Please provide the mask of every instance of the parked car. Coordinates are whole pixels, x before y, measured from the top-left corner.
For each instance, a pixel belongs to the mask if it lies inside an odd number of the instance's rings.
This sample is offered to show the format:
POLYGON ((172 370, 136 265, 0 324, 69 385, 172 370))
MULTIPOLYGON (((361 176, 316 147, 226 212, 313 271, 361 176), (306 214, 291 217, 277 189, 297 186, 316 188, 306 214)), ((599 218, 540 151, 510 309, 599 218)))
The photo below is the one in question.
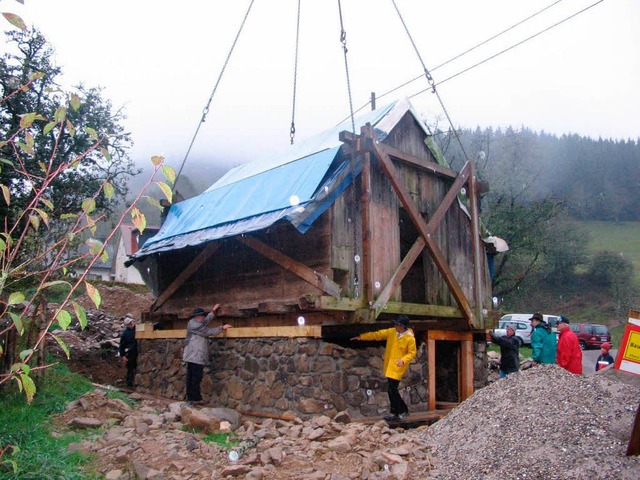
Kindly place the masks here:
MULTIPOLYGON (((493 330, 493 333, 499 336, 506 335, 506 327, 510 324, 515 327, 515 334, 520 342, 520 345, 530 345, 531 341, 532 328, 530 318, 532 317, 533 313, 515 313, 511 314, 507 314, 501 317, 497 328, 493 330)), ((554 315, 543 314, 543 320, 551 326, 553 332, 557 332, 557 321, 560 316, 554 315)))
POLYGON ((603 342, 611 342, 611 335, 607 326, 599 324, 571 323, 569 325, 572 331, 577 334, 580 346, 583 350, 600 348, 603 342))
POLYGON ((528 320, 512 320, 506 321, 500 320, 497 328, 493 329, 493 333, 497 336, 502 336, 506 335, 506 330, 507 326, 513 326, 515 330, 515 336, 519 342, 520 346, 531 343, 531 322, 528 320))

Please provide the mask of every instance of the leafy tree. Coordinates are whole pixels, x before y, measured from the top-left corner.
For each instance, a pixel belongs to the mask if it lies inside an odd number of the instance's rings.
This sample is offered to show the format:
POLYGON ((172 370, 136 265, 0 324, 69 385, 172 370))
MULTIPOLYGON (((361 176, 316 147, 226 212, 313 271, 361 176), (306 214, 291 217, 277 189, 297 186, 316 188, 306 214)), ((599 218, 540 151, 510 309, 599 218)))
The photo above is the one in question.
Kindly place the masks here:
MULTIPOLYGON (((0 100, 0 115, 2 126, 0 133, 0 202, 3 217, 0 226, 0 356, 4 368, 0 369, 0 387, 13 379, 30 403, 37 390, 31 373, 45 370, 43 348, 46 338, 54 338, 69 357, 70 352, 64 342, 50 331, 54 321, 65 330, 75 318, 83 329, 88 322, 83 306, 72 301, 75 291, 84 289, 98 309, 101 302, 100 292, 86 278, 87 272, 98 259, 106 261, 107 255, 104 244, 94 238, 97 223, 108 214, 118 195, 126 193, 124 174, 129 173, 131 164, 126 156, 127 138, 118 122, 120 116, 111 114, 109 104, 101 99, 95 90, 83 89, 70 94, 57 89, 46 95, 59 71, 48 62, 51 53, 40 34, 24 30, 12 35, 20 47, 24 62, 23 67, 10 63, 11 56, 1 59, 3 96, 0 100), (67 296, 50 316, 46 307, 46 290, 61 285, 67 288, 67 296), (87 270, 71 283, 64 276, 71 265, 85 265, 87 270), (87 253, 80 255, 75 248, 76 239, 86 240, 87 253), (36 65, 45 71, 35 71, 36 65)), ((160 169, 171 183, 175 180, 175 172, 163 163, 163 157, 153 157, 154 172, 134 201, 125 210, 105 240, 112 239, 124 219, 128 217, 142 233, 147 220, 135 205, 160 169)), ((168 201, 172 200, 171 188, 165 182, 155 182, 168 201)))
POLYGON ((12 170, 5 169, 0 174, 0 182, 8 188, 12 201, 0 203, 0 216, 12 223, 33 200, 36 190, 41 188, 48 172, 55 171, 61 164, 72 163, 76 168, 63 169, 51 180, 46 197, 55 207, 48 214, 51 221, 81 210, 83 201, 100 189, 94 200, 96 214, 111 213, 117 201, 127 194, 127 178, 138 173, 127 153, 131 145, 130 137, 121 124, 125 118, 122 112, 113 110, 110 102, 102 98, 100 89, 79 85, 69 97, 56 85, 62 70, 52 63, 53 50, 38 30, 20 30, 6 33, 16 53, 6 53, 0 59, 0 83, 3 101, 0 113, 0 138, 11 139, 22 131, 21 141, 28 149, 16 149, 13 144, 5 142, 0 148, 2 158, 21 165, 29 175, 21 179, 12 177, 12 170), (25 115, 35 115, 37 114, 28 128, 24 128, 25 115), (109 195, 99 187, 106 182, 110 184, 109 195), (91 129, 78 129, 76 125, 91 125, 91 129), (64 119, 59 130, 52 128, 64 119), (28 88, 17 90, 24 85, 28 88))
POLYGON ((603 288, 607 288, 615 304, 617 313, 621 313, 627 305, 629 306, 631 295, 631 290, 628 286, 632 284, 634 272, 632 262, 621 254, 617 254, 609 251, 600 251, 595 254, 589 269, 589 274, 594 282, 603 288))
MULTIPOLYGON (((504 239, 509 244, 509 250, 497 256, 494 269, 493 286, 494 295, 503 296, 535 282, 539 276, 572 273, 575 265, 582 261, 586 243, 583 238, 570 232, 570 225, 563 221, 566 210, 565 200, 554 195, 540 180, 544 173, 545 153, 537 134, 525 128, 519 129, 509 128, 505 130, 486 130, 464 131, 459 134, 468 155, 476 161, 480 178, 488 181, 491 190, 482 197, 482 222, 488 232, 504 239)), ((455 143, 451 143, 449 155, 460 156, 461 152, 456 153, 455 143)))

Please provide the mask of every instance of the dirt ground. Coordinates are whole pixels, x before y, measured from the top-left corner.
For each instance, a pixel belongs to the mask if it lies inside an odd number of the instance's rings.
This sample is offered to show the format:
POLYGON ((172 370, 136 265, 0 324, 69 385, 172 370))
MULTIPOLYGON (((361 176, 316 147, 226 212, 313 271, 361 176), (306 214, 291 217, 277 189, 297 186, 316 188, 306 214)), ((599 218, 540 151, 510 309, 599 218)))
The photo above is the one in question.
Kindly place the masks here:
MULTIPOLYGON (((96 455, 100 471, 110 480, 244 478, 256 480, 305 479, 339 480, 410 479, 468 480, 513 479, 555 480, 638 479, 640 458, 624 456, 640 394, 640 377, 630 378, 612 370, 575 376, 554 365, 537 367, 511 375, 480 390, 433 426, 407 430, 390 428, 383 422, 374 425, 326 423, 320 418, 294 422, 244 419, 239 436, 247 436, 252 428, 272 432, 237 464, 229 464, 226 449, 202 441, 203 435, 185 432, 179 421, 170 418, 170 401, 133 394, 138 404, 132 410, 123 403, 102 399, 80 401, 58 419, 58 429, 70 428, 67 424, 77 416, 101 419, 100 437, 72 447, 96 455)), ((102 312, 93 312, 95 331, 69 333, 69 343, 79 346, 69 362, 70 367, 100 384, 120 386, 125 373, 115 357, 115 346, 122 328, 121 316, 129 312, 136 317, 154 301, 150 295, 139 295, 120 287, 101 289, 103 299, 102 312), (84 337, 96 338, 106 336, 100 348, 88 347, 84 337)), ((88 311, 94 306, 86 298, 80 300, 88 311)))
POLYGON ((116 356, 118 341, 123 328, 121 320, 128 312, 136 319, 140 319, 142 311, 147 310, 154 300, 152 293, 136 293, 124 287, 116 286, 103 286, 99 288, 102 300, 99 310, 95 310, 95 305, 86 294, 78 297, 77 301, 85 308, 90 319, 85 332, 80 330, 78 325, 72 325, 72 330, 61 335, 64 341, 70 346, 72 353, 71 358, 67 359, 61 356, 72 371, 79 373, 96 383, 117 386, 123 385, 126 369, 121 365, 116 356))

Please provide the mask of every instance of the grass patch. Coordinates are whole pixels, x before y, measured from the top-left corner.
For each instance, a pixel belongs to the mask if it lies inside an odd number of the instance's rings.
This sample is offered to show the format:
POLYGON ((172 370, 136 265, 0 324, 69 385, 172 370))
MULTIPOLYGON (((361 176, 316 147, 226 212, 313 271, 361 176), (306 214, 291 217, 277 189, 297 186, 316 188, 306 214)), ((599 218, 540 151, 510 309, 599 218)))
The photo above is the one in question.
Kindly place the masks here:
POLYGON ((620 325, 613 327, 609 329, 611 334, 611 343, 613 348, 619 348, 621 341, 623 335, 626 328, 626 324, 624 325, 620 325))
POLYGON ((238 439, 234 435, 226 433, 210 433, 205 435, 202 440, 206 443, 214 443, 227 450, 239 444, 238 439))
MULTIPOLYGON (((532 348, 529 346, 522 346, 519 350, 521 357, 526 358, 531 358, 532 354, 532 348)), ((500 347, 492 343, 487 345, 487 351, 491 351, 495 352, 500 353, 500 347)))
POLYGON ((70 434, 57 438, 52 437, 48 428, 49 417, 63 411, 67 403, 92 389, 90 381, 79 375, 70 373, 64 365, 57 365, 47 370, 44 382, 39 384, 35 398, 31 405, 27 404, 24 396, 17 392, 12 386, 0 392, 0 442, 3 446, 12 445, 19 448, 16 454, 5 456, 2 460, 15 461, 16 471, 7 463, 0 465, 0 480, 36 480, 59 479, 69 480, 96 479, 101 478, 96 474, 83 469, 91 459, 79 453, 67 451, 70 443, 79 441, 83 438, 77 434, 70 434))
POLYGON ((640 222, 612 222, 591 221, 587 222, 575 222, 591 234, 588 247, 590 253, 595 253, 604 250, 616 253, 621 254, 633 263, 636 282, 640 282, 640 243, 637 238, 640 238, 640 222))

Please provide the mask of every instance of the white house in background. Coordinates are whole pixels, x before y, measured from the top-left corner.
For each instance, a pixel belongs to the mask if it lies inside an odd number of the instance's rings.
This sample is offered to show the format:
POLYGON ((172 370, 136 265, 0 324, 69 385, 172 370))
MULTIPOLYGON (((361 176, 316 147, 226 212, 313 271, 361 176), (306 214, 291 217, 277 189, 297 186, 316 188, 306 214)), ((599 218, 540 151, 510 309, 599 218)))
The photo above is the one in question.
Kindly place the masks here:
MULTIPOLYGON (((104 246, 109 258, 104 263, 100 258, 93 264, 86 274, 85 278, 88 280, 94 280, 109 281, 113 280, 112 274, 114 262, 113 259, 114 253, 114 249, 113 245, 108 244, 104 246)), ((77 266, 72 268, 71 275, 74 276, 79 276, 85 273, 85 266, 77 266)), ((78 250, 77 254, 84 255, 89 253, 89 247, 86 245, 81 245, 78 250)), ((102 238, 98 240, 104 241, 104 239, 102 238)))
POLYGON ((141 245, 149 238, 153 236, 158 232, 159 228, 147 226, 141 235, 139 231, 134 225, 128 224, 122 224, 120 227, 120 236, 113 261, 112 279, 117 282, 136 284, 145 284, 139 271, 134 267, 126 267, 125 264, 129 257, 138 251, 141 245))

